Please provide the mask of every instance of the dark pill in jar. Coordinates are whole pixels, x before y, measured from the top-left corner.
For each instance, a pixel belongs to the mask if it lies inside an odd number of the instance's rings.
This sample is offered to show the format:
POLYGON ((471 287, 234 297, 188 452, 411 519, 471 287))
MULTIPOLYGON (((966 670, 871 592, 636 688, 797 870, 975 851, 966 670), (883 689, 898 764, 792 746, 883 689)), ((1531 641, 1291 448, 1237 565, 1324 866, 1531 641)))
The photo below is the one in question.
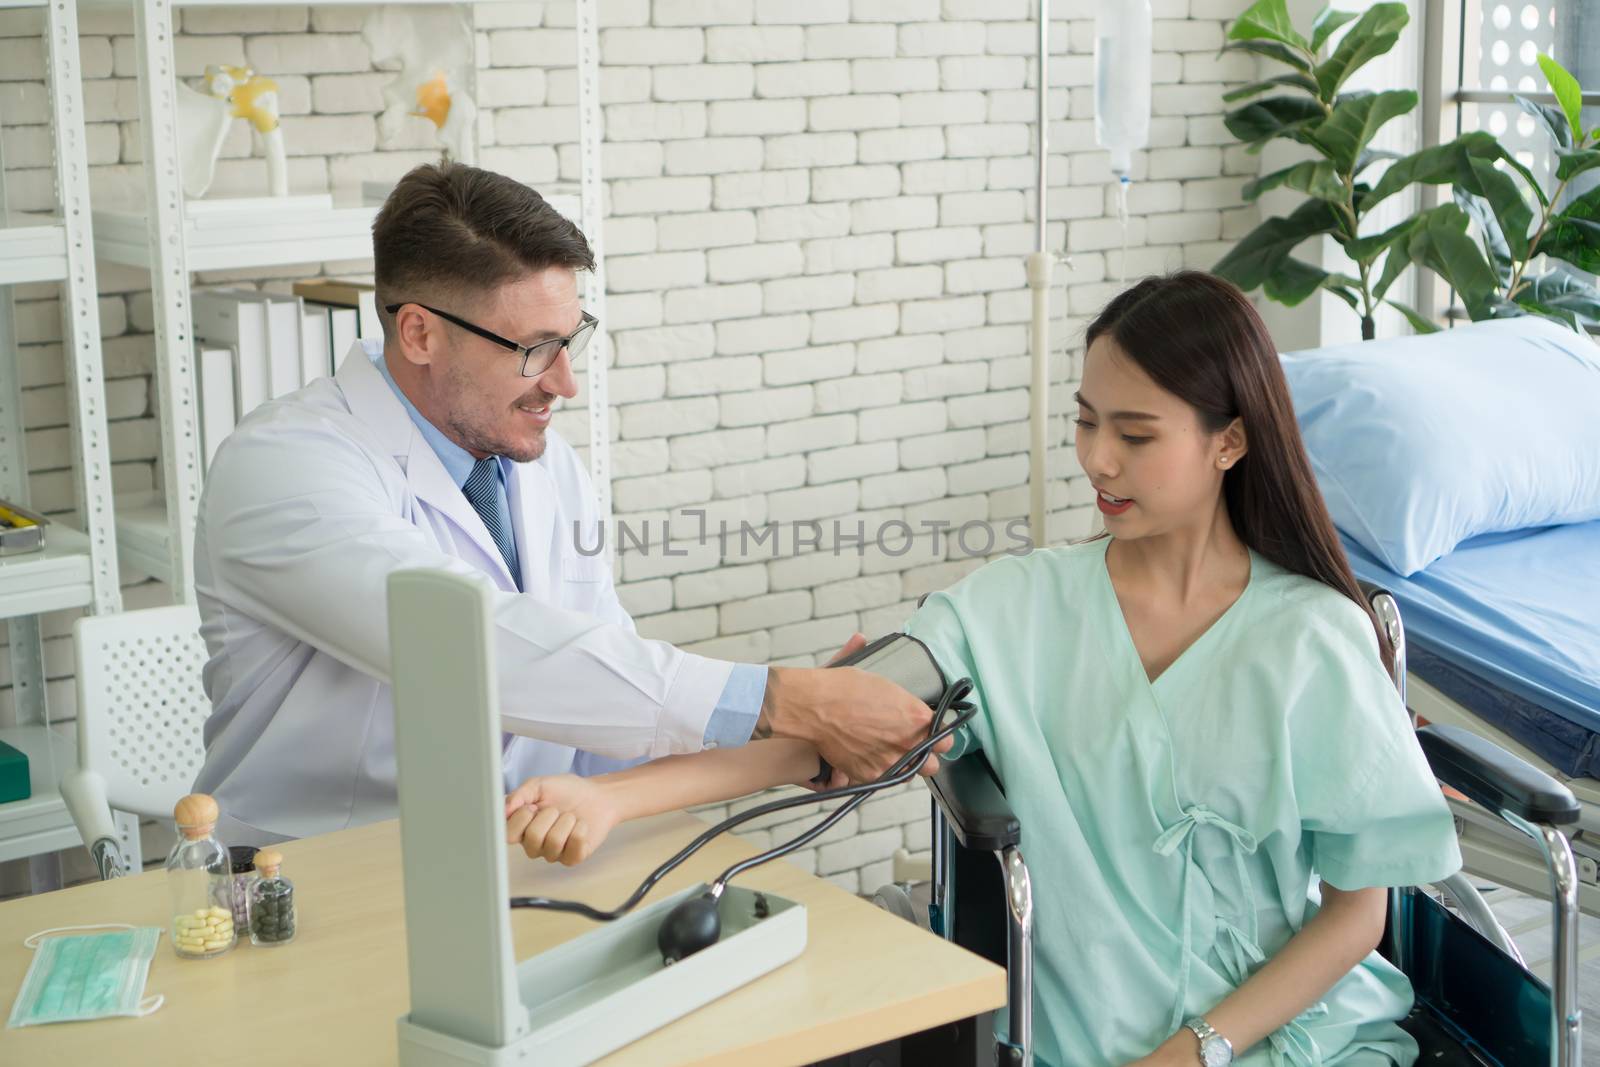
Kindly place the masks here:
POLYGON ((283 886, 268 886, 263 889, 252 912, 251 923, 253 931, 259 940, 271 942, 288 940, 294 933, 295 921, 292 891, 283 886))

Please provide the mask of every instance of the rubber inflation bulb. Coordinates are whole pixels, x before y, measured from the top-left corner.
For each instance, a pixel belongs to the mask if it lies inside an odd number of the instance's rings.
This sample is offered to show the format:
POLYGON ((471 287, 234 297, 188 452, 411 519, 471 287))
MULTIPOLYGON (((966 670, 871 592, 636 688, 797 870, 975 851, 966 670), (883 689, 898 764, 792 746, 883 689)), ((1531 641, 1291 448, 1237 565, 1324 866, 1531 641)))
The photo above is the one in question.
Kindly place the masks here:
POLYGON ((658 930, 658 945, 665 965, 674 964, 716 943, 720 936, 720 919, 717 900, 709 892, 681 903, 670 912, 658 930))

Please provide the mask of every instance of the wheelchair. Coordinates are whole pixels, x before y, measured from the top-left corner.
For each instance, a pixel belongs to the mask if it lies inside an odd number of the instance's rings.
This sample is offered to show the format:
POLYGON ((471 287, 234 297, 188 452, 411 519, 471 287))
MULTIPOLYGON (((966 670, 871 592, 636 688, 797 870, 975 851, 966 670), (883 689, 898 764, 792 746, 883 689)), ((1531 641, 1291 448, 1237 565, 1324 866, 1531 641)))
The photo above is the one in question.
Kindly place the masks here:
MULTIPOLYGON (((1438 1067, 1580 1067, 1581 1017, 1577 999, 1578 871, 1563 827, 1577 823, 1580 805, 1567 787, 1482 738, 1458 728, 1432 724, 1416 731, 1436 780, 1463 795, 1529 837, 1542 854, 1551 876, 1553 914, 1552 984, 1548 986, 1529 971, 1513 942, 1469 879, 1459 872, 1438 887, 1449 909, 1419 886, 1391 889, 1387 928, 1379 950, 1410 978, 1417 997, 1412 1012, 1400 1025, 1415 1037, 1422 1051, 1417 1063, 1438 1067)), ((875 903, 993 961, 1007 970, 1007 1020, 997 1031, 993 1012, 905 1039, 902 1062, 970 1067, 1032 1067, 1032 903, 1028 871, 1022 855, 1022 828, 1007 804, 1003 786, 980 751, 947 764, 928 783, 932 801, 932 882, 914 885, 894 882, 875 893, 875 903)), ((1394 655, 1394 683, 1405 698, 1405 641, 1398 606, 1388 591, 1361 583, 1394 655)))

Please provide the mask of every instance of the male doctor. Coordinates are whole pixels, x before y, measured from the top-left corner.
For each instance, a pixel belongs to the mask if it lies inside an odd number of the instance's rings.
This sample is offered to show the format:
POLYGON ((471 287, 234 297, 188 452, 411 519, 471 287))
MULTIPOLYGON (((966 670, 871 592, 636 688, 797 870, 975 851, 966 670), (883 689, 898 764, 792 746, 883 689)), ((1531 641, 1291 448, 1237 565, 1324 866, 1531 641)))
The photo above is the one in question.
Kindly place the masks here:
POLYGON ((617 598, 605 558, 580 554, 573 524, 592 547, 599 520, 586 474, 570 445, 549 428, 555 401, 576 396, 574 375, 597 324, 579 305, 576 272, 594 267, 585 237, 536 193, 510 178, 459 164, 419 166, 402 179, 373 223, 375 274, 385 340, 354 346, 335 374, 253 411, 216 452, 200 505, 195 546, 195 584, 210 658, 203 679, 214 708, 203 733, 208 755, 194 787, 219 799, 223 841, 262 844, 392 818, 397 812, 385 579, 398 569, 428 567, 487 576, 497 589, 493 609, 507 789, 531 775, 598 773, 634 761, 776 735, 808 739, 843 776, 873 779, 927 734, 930 709, 895 685, 862 671, 768 668, 713 660, 639 637, 617 598))

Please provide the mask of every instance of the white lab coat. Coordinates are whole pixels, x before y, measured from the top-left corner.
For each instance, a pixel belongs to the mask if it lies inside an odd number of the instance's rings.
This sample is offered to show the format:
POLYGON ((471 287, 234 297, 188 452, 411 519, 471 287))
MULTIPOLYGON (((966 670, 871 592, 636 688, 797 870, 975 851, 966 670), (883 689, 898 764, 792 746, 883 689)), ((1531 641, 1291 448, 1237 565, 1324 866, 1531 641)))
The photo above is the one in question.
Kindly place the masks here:
POLYGON ((521 594, 485 527, 359 342, 336 373, 253 411, 216 452, 199 508, 195 547, 195 585, 209 657, 203 680, 214 709, 204 728, 207 756, 194 788, 215 795, 224 816, 218 834, 228 843, 257 844, 335 830, 397 815, 386 601, 386 576, 398 569, 428 567, 489 575, 498 590, 494 606, 500 709, 511 739, 503 757, 507 787, 532 774, 592 773, 623 761, 697 750, 733 666, 639 637, 617 599, 604 556, 583 556, 574 544, 573 521, 583 523, 582 545, 593 549, 597 518, 591 486, 573 450, 553 429, 541 459, 516 466, 507 488, 523 582, 521 594))

